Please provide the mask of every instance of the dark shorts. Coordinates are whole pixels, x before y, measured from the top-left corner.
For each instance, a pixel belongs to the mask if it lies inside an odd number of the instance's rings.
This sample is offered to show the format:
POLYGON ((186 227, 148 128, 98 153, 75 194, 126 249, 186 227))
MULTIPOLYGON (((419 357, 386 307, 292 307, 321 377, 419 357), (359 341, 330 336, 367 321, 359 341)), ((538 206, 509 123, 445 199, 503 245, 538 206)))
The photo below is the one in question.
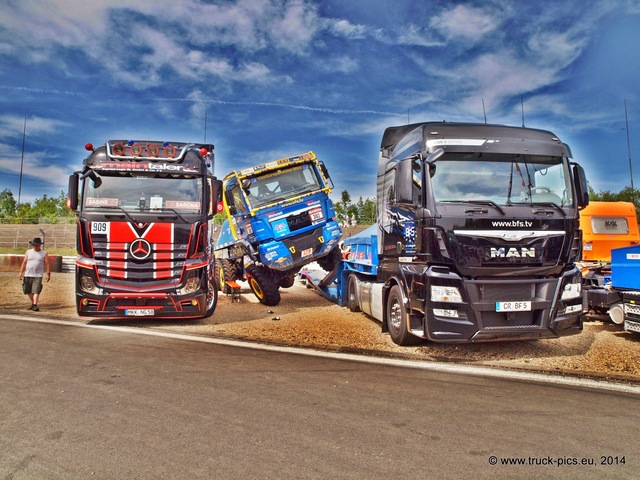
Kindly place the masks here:
POLYGON ((25 295, 30 293, 35 294, 40 294, 42 290, 43 286, 42 281, 42 277, 24 277, 22 287, 23 285, 23 291, 25 295))

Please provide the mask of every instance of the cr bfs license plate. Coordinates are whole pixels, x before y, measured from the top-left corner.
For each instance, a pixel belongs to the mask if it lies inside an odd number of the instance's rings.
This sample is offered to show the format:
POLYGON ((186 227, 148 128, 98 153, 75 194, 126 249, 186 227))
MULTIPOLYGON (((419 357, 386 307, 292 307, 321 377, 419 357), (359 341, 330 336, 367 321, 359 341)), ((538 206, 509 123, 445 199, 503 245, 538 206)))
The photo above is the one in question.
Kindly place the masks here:
POLYGON ((153 309, 126 309, 125 311, 125 315, 128 316, 153 316, 155 312, 153 309))
POLYGON ((531 310, 531 301, 506 301, 504 302, 496 302, 496 312, 508 312, 527 311, 531 310))

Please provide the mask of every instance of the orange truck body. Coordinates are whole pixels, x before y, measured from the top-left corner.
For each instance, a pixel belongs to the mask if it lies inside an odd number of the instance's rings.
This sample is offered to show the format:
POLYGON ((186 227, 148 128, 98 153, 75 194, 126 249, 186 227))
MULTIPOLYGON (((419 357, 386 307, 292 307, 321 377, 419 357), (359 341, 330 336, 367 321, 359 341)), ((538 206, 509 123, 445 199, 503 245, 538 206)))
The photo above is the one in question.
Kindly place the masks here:
POLYGON ((591 201, 588 206, 580 212, 580 227, 583 233, 583 261, 609 263, 611 262, 611 249, 640 244, 640 236, 635 206, 630 202, 611 202, 591 201))

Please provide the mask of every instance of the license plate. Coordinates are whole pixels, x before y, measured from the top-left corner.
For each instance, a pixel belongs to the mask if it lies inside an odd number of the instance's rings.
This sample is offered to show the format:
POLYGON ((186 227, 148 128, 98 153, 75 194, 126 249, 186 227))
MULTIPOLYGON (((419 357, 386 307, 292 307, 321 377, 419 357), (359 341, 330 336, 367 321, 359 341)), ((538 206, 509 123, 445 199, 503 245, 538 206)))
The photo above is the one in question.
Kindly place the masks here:
POLYGON ((302 250, 301 255, 302 257, 306 257, 312 255, 313 251, 313 248, 307 248, 309 249, 302 250))
POLYGON ((527 311, 531 311, 531 301, 508 301, 506 302, 496 302, 496 312, 508 312, 527 311))
POLYGON ((128 316, 153 316, 155 312, 153 309, 126 309, 125 311, 125 315, 128 316))
POLYGON ((625 321, 624 326, 625 330, 630 331, 636 332, 640 333, 640 323, 625 321))

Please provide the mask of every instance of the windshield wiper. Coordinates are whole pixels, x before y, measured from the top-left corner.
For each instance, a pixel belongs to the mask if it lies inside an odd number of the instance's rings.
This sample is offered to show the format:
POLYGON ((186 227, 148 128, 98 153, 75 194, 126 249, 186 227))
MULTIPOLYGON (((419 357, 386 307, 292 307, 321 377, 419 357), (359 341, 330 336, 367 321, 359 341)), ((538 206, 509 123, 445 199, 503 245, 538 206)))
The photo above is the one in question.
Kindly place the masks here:
MULTIPOLYGON (((128 212, 121 207, 117 206, 113 206, 109 207, 105 207, 103 208, 115 209, 123 212, 125 216, 129 218, 132 222, 137 222, 128 212)), ((107 217, 108 217, 108 215, 104 215, 107 217)))
MULTIPOLYGON (((557 204, 553 202, 532 202, 531 205, 536 205, 552 207, 556 209, 561 212, 563 216, 566 216, 566 213, 562 207, 557 204)), ((539 210, 534 210, 534 213, 543 213, 543 211, 539 210)))
POLYGON ((506 214, 503 208, 493 201, 489 200, 447 200, 445 201, 441 201, 441 203, 464 203, 482 205, 486 205, 494 207, 497 210, 503 215, 506 214))

